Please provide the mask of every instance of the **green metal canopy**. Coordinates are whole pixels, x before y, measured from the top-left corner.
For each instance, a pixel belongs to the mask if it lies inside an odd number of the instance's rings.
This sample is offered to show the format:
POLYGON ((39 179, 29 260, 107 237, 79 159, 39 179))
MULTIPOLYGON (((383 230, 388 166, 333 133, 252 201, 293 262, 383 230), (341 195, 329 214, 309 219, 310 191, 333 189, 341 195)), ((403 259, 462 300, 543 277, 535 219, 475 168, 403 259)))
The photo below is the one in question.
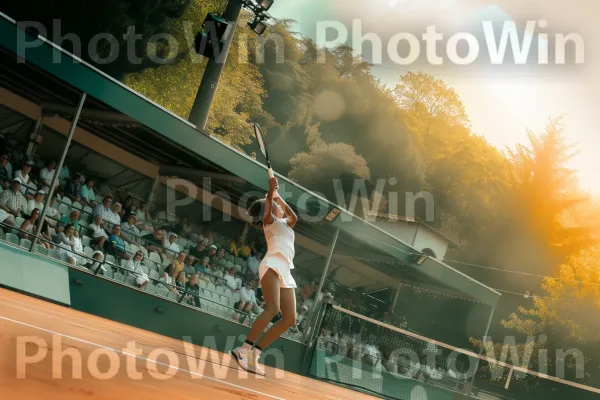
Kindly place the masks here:
MULTIPOLYGON (((17 55, 20 62, 30 63, 50 74, 144 125, 181 147, 196 154, 265 191, 268 189, 266 167, 253 159, 204 132, 198 131, 194 125, 165 109, 90 65, 78 59, 44 38, 36 37, 18 27, 15 21, 0 12, 0 45, 17 55), (21 45, 25 41, 29 44, 25 47, 21 45)), ((428 259, 418 267, 412 263, 412 255, 418 253, 415 249, 381 229, 341 209, 340 214, 331 224, 372 247, 403 262, 398 268, 406 268, 469 296, 494 308, 501 295, 494 290, 441 262, 433 259, 428 259)), ((285 199, 302 214, 309 216, 326 215, 335 205, 279 174, 280 192, 285 194, 285 199)))

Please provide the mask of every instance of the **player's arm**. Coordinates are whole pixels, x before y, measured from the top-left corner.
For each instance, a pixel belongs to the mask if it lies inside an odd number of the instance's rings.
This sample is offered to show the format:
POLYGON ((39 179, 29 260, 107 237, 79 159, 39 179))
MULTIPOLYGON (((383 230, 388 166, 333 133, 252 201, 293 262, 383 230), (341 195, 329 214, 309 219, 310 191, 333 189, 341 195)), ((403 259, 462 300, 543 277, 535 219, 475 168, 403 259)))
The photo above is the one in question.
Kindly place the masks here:
POLYGON ((280 196, 276 196, 275 200, 284 210, 286 216, 286 220, 289 227, 292 228, 294 227, 298 220, 298 218, 294 211, 291 208, 280 196))
POLYGON ((266 197, 264 214, 263 217, 263 226, 269 225, 274 222, 274 218, 272 212, 272 205, 274 197, 274 194, 278 185, 277 179, 274 177, 269 179, 269 190, 266 197))

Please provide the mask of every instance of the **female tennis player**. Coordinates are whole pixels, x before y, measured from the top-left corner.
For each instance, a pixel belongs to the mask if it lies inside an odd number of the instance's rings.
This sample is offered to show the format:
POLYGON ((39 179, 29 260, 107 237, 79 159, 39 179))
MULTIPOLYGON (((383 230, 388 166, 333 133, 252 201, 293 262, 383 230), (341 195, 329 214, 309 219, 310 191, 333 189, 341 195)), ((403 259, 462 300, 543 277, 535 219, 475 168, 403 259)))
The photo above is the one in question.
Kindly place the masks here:
POLYGON ((235 349, 231 353, 242 369, 262 376, 266 375, 264 369, 259 363, 260 353, 278 338, 288 329, 296 324, 296 305, 295 292, 296 284, 291 272, 295 252, 294 245, 295 235, 293 229, 298 219, 296 215, 283 199, 275 192, 278 186, 277 178, 272 177, 269 181, 269 190, 265 199, 256 200, 250 207, 248 213, 252 220, 255 227, 264 231, 267 243, 267 252, 259 267, 259 276, 266 305, 264 310, 254 323, 243 345, 235 349), (269 323, 276 317, 280 311, 282 316, 264 335, 261 339, 257 341, 269 323))

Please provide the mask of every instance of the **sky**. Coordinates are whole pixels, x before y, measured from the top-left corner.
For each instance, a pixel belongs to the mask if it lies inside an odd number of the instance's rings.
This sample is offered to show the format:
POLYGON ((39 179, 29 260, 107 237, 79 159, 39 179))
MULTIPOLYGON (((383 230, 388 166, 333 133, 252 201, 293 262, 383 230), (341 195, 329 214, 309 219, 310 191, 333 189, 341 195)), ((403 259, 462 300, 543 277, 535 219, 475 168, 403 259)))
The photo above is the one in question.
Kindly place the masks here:
MULTIPOLYGON (((384 53, 392 35, 404 32, 420 37, 431 26, 444 35, 438 54, 446 57, 444 45, 449 37, 458 32, 469 32, 479 40, 481 56, 470 66, 455 66, 447 57, 443 66, 436 66, 427 61, 425 44, 421 44, 421 58, 408 65, 401 65, 384 55, 381 63, 377 62, 372 72, 387 85, 394 88, 402 73, 422 71, 436 76, 455 89, 465 105, 474 133, 481 135, 491 144, 501 149, 527 142, 527 129, 537 132, 542 132, 550 118, 563 117, 564 133, 579 152, 569 164, 570 168, 575 169, 581 188, 595 195, 600 195, 600 182, 595 171, 600 171, 600 158, 597 154, 600 150, 600 113, 594 109, 600 100, 600 58, 597 50, 600 46, 600 32, 593 17, 600 14, 600 2, 592 0, 502 0, 498 1, 476 0, 277 0, 269 12, 275 17, 297 20, 295 30, 301 34, 317 39, 317 21, 339 21, 347 28, 349 38, 346 43, 351 44, 366 60, 373 62, 373 47, 367 43, 360 49, 358 40, 352 40, 353 20, 360 21, 362 34, 375 33, 382 40, 384 53), (515 67, 511 57, 504 65, 493 65, 480 59, 489 58, 481 21, 491 21, 498 36, 505 21, 514 21, 520 34, 531 38, 533 45, 531 55, 537 56, 538 47, 546 44, 553 49, 555 34, 578 34, 583 40, 583 63, 578 65, 538 65, 534 61, 525 66, 515 67), (528 34, 525 28, 527 21, 536 21, 536 30, 528 34), (547 33, 549 41, 539 37, 537 33, 547 33), (545 20, 546 27, 539 27, 539 20, 545 20)), ((467 54, 464 43, 458 46, 459 53, 467 54)), ((567 50, 567 59, 574 59, 574 51, 567 50)), ((401 45, 400 51, 408 52, 408 47, 401 45)), ((551 64, 556 60, 550 51, 551 64)))

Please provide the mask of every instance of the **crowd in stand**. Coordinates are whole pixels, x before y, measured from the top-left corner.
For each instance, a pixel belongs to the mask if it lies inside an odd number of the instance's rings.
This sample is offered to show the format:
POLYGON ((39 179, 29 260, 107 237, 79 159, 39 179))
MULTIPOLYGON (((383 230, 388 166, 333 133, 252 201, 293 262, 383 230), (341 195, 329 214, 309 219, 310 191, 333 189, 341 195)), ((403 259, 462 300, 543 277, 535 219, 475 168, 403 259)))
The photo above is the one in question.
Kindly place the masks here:
MULTIPOLYGON (((77 167, 67 161, 60 171, 56 170, 56 161, 36 162, 30 161, 21 153, 0 144, 0 229, 4 239, 18 236, 22 247, 29 247, 34 239, 44 207, 47 203, 46 217, 38 238, 36 251, 45 253, 71 265, 85 267, 97 274, 122 281, 141 289, 210 311, 218 311, 236 321, 245 324, 252 324, 249 316, 259 314, 263 303, 258 275, 259 264, 265 251, 258 241, 245 239, 243 234, 232 240, 211 231, 209 226, 198 227, 185 217, 179 218, 151 210, 148 204, 138 203, 133 197, 120 193, 106 183, 84 175, 84 171, 71 171, 77 167), (52 199, 45 198, 56 174, 58 183, 52 199)), ((315 302, 322 298, 316 295, 317 284, 297 276, 300 286, 297 290, 298 302, 298 323, 291 333, 302 334, 307 330, 309 319, 305 318, 315 302)))

